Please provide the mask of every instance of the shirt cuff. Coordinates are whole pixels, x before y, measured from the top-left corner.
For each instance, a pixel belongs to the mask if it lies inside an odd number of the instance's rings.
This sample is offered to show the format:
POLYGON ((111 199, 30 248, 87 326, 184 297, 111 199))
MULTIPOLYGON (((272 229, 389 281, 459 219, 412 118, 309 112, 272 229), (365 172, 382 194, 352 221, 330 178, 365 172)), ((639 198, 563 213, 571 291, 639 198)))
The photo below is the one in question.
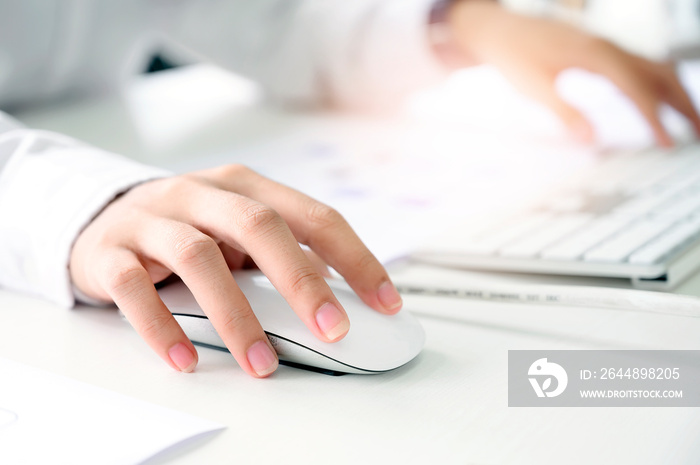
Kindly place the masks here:
POLYGON ((22 131, 24 141, 17 144, 24 147, 23 153, 16 153, 9 161, 0 176, 0 286, 40 296, 65 307, 75 304, 68 267, 72 246, 82 230, 103 208, 119 194, 140 183, 170 175, 167 171, 143 165, 119 156, 82 144, 66 137, 40 131, 22 131), (34 139, 27 142, 28 136, 34 139))

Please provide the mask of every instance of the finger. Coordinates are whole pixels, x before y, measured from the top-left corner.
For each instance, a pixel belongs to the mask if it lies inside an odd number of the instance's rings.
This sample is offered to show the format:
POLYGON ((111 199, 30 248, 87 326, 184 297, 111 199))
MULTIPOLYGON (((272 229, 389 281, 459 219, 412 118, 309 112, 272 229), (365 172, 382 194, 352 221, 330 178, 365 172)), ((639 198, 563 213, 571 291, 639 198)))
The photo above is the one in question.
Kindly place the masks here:
POLYGON ((517 70, 511 70, 508 75, 517 76, 513 83, 519 90, 552 110, 577 141, 589 145, 595 141, 595 134, 592 126, 583 114, 562 99, 557 92, 555 84, 555 76, 542 69, 534 68, 525 68, 517 70))
POLYGON ((192 372, 197 364, 198 358, 196 350, 159 297, 150 276, 133 253, 125 249, 121 249, 112 253, 103 260, 102 270, 97 278, 99 283, 116 304, 137 332, 159 356, 177 370, 184 372, 192 372))
POLYGON ((221 168, 215 175, 223 188, 235 191, 269 205, 277 211, 287 223, 297 241, 307 245, 329 265, 341 274, 365 303, 380 312, 392 314, 398 312, 402 305, 402 300, 384 268, 364 244, 345 220, 337 211, 293 189, 270 180, 246 168, 238 166, 221 168))
POLYGON ((700 116, 692 101, 680 81, 675 71, 672 70, 668 73, 664 73, 663 82, 666 88, 666 101, 688 119, 697 135, 700 136, 700 116))
POLYGON ((659 112, 662 96, 660 87, 656 85, 654 73, 650 70, 649 63, 642 59, 629 54, 609 44, 597 52, 591 63, 589 70, 606 76, 624 93, 631 99, 651 128, 658 144, 663 147, 673 147, 673 141, 661 122, 659 116, 659 112))
POLYGON ((209 235, 245 252, 251 257, 304 323, 320 339, 329 342, 337 341, 346 335, 351 325, 346 313, 326 282, 311 263, 284 221, 273 209, 238 194, 207 186, 194 193, 181 210, 182 219, 209 235))
POLYGON ((538 90, 538 99, 552 110, 566 126, 575 139, 584 144, 592 144, 595 140, 595 132, 589 121, 584 117, 582 113, 562 99, 558 94, 554 85, 549 85, 538 90))
POLYGON ((323 276, 327 278, 331 278, 332 276, 329 268, 325 261, 318 256, 315 252, 307 248, 304 252, 311 263, 318 272, 323 276))
POLYGON ((221 242, 218 244, 226 263, 230 270, 244 269, 251 267, 249 263, 251 261, 248 255, 240 250, 225 243, 221 242))
POLYGON ((241 367, 250 374, 257 377, 265 377, 274 372, 278 364, 277 356, 245 297, 236 283, 216 242, 211 238, 189 225, 175 221, 161 218, 151 218, 144 221, 140 230, 130 238, 133 247, 139 252, 161 263, 180 276, 190 290, 233 356, 241 367))
POLYGON ((621 87, 621 90, 628 95, 640 112, 653 132, 657 144, 662 147, 671 147, 674 145, 673 140, 659 118, 660 100, 659 96, 655 95, 649 90, 640 89, 642 86, 630 83, 627 87, 621 87))

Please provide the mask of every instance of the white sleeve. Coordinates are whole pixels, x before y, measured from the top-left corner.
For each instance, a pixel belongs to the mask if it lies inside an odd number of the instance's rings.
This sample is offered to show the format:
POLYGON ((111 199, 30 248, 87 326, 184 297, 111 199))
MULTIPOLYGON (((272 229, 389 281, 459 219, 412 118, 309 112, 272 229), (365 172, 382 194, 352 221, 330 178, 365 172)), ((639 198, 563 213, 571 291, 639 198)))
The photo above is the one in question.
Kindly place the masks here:
POLYGON ((273 98, 288 102, 306 104, 331 104, 358 109, 381 109, 394 106, 413 90, 434 83, 448 72, 433 52, 428 39, 429 12, 435 0, 191 0, 176 1, 161 0, 155 17, 168 43, 258 80, 273 98))
POLYGON ((64 306, 72 306, 74 302, 69 276, 68 265, 72 245, 80 232, 116 195, 139 183, 168 175, 165 171, 143 165, 87 145, 73 139, 53 133, 23 128, 20 124, 0 112, 0 287, 35 294, 64 306))

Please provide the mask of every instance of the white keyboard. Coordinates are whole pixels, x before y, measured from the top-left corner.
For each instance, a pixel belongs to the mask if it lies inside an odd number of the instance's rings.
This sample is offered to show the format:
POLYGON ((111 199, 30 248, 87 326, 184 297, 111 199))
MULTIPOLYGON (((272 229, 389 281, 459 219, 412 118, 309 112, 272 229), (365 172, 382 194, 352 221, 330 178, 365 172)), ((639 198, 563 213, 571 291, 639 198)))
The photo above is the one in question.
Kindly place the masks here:
POLYGON ((459 239, 440 241, 415 254, 415 258, 435 263, 466 268, 539 273, 630 278, 637 287, 663 289, 675 286, 700 266, 700 145, 695 144, 667 151, 659 149, 612 154, 593 169, 581 174, 550 195, 536 207, 459 239))

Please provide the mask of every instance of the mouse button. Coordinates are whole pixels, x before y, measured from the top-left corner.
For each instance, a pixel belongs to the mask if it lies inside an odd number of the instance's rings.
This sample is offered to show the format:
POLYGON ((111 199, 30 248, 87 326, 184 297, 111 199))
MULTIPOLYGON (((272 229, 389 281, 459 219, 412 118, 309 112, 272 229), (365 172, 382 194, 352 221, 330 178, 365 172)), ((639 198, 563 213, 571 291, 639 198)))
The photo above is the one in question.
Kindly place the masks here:
POLYGON ((260 270, 236 270, 232 272, 234 279, 243 292, 249 292, 255 289, 266 291, 273 291, 277 292, 275 287, 265 275, 260 270))
POLYGON ((158 292, 161 299, 168 309, 173 313, 179 313, 204 316, 205 315, 193 295, 183 282, 179 281, 168 285, 160 289, 158 292))
POLYGON ((377 312, 366 305, 356 296, 352 290, 334 286, 334 293, 347 312, 350 320, 350 329, 347 335, 340 341, 330 344, 312 342, 313 346, 330 356, 337 356, 341 361, 353 364, 364 369, 373 369, 384 370, 394 368, 408 362, 422 350, 425 340, 425 333, 423 327, 414 316, 405 310, 394 315, 387 315, 377 312))
POLYGON ((233 276, 249 302, 256 317, 265 331, 292 337, 296 340, 305 343, 315 337, 298 316, 280 293, 275 289, 266 276, 259 271, 234 271, 233 276))
POLYGON ((421 350, 424 344, 425 336, 423 329, 413 316, 407 314, 409 318, 397 318, 398 315, 391 316, 375 313, 371 318, 351 318, 351 327, 347 335, 341 340, 334 343, 328 343, 311 339, 307 341, 308 347, 343 363, 370 371, 387 371, 398 367, 412 360, 421 350))
POLYGON ((290 322, 294 319, 298 319, 289 305, 283 297, 274 287, 265 275, 258 271, 234 271, 233 275, 236 282, 248 301, 261 324, 266 323, 273 323, 281 318, 290 322))
POLYGON ((244 292, 256 317, 260 323, 264 330, 281 334, 286 332, 295 331, 309 332, 305 325, 282 296, 274 290, 269 290, 261 288, 255 289, 245 289, 244 292))
POLYGON ((196 343, 204 344, 220 348, 226 349, 225 344, 208 319, 196 316, 189 315, 173 314, 175 319, 190 340, 196 343))
POLYGON ((269 279, 261 272, 252 272, 250 273, 246 273, 247 277, 244 279, 251 281, 255 286, 262 287, 268 289, 276 289, 269 279))
POLYGON ((339 291, 348 292, 354 294, 354 292, 348 283, 344 280, 340 278, 324 278, 329 286, 334 292, 339 291))

